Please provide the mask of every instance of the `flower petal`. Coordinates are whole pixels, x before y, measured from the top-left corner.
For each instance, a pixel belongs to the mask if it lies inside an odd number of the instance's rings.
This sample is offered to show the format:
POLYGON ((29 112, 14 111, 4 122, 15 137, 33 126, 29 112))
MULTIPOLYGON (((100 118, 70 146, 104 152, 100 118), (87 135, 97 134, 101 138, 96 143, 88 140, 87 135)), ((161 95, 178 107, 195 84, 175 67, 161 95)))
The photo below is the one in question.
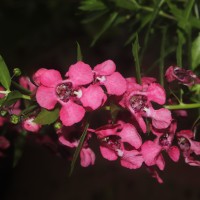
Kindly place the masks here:
POLYGON ((141 146, 142 142, 142 140, 140 136, 134 126, 128 123, 125 123, 123 126, 123 128, 121 132, 119 134, 120 138, 121 136, 121 141, 124 142, 126 142, 130 144, 137 149, 141 146))
POLYGON ((112 161, 117 159, 118 157, 114 151, 107 148, 103 146, 100 146, 100 151, 103 157, 108 160, 112 161))
POLYGON ((39 86, 36 93, 36 99, 39 105, 42 107, 50 110, 54 108, 56 103, 57 103, 57 98, 55 93, 55 89, 54 88, 50 88, 42 86, 39 86))
POLYGON ((104 101, 104 96, 105 96, 104 92, 100 86, 96 85, 90 85, 89 87, 85 88, 82 89, 83 94, 81 98, 80 99, 84 107, 89 107, 93 110, 94 110, 101 106, 104 101))
POLYGON ((44 72, 48 71, 48 69, 44 68, 40 68, 40 69, 36 71, 36 72, 32 77, 33 80, 37 86, 40 86, 41 84, 41 75, 45 73, 44 72))
POLYGON ((116 72, 115 72, 111 75, 106 77, 106 79, 103 83, 105 86, 107 90, 108 94, 115 95, 117 95, 118 96, 123 94, 126 90, 126 81, 120 73, 116 72))
POLYGON ((153 84, 150 84, 147 90, 147 92, 148 100, 151 101, 155 102, 161 105, 163 105, 165 103, 166 97, 165 91, 160 85, 156 83, 151 83, 153 84))
POLYGON ((156 159, 156 164, 160 170, 164 170, 165 164, 164 158, 163 158, 162 154, 159 154, 157 158, 156 159))
POLYGON ((161 150, 161 147, 152 141, 148 140, 149 141, 144 142, 141 148, 141 152, 143 156, 144 160, 144 162, 145 162, 147 166, 151 166, 156 164, 156 159, 159 154, 161 150))
POLYGON ((77 147, 78 146, 78 142, 77 141, 73 142, 71 142, 64 137, 65 136, 60 136, 59 139, 60 143, 61 143, 66 146, 72 148, 77 147))
POLYGON ((85 62, 80 61, 76 63, 75 64, 70 66, 69 70, 66 74, 73 83, 75 85, 83 85, 91 83, 93 80, 93 73, 91 67, 87 64, 83 63, 85 62))
POLYGON ((120 162, 122 166, 130 169, 136 169, 141 167, 143 162, 143 158, 141 154, 136 150, 131 150, 133 151, 124 151, 124 153, 122 157, 120 162))
POLYGON ((150 107, 148 111, 146 112, 148 112, 147 116, 152 118, 152 124, 155 128, 159 129, 163 129, 167 128, 170 124, 172 120, 171 113, 170 111, 164 108, 162 108, 158 110, 154 110, 154 109, 150 107))
POLYGON ((116 69, 116 67, 115 63, 111 60, 108 60, 104 62, 95 66, 93 71, 96 72, 97 75, 106 75, 104 76, 110 75, 114 73, 116 69))
POLYGON ((95 159, 95 155, 93 151, 89 148, 82 148, 80 152, 80 157, 81 161, 80 159, 81 165, 83 167, 88 167, 90 165, 94 165, 95 159))
POLYGON ((180 154, 179 148, 175 146, 171 146, 168 150, 169 151, 167 151, 170 158, 175 162, 177 162, 179 160, 180 154))
POLYGON ((47 87, 54 87, 57 83, 62 81, 62 78, 60 72, 56 70, 50 69, 52 70, 47 70, 43 72, 45 73, 41 74, 40 79, 41 84, 47 87))
POLYGON ((64 103, 60 111, 60 118, 62 122, 65 126, 70 126, 76 123, 81 121, 85 114, 85 109, 81 106, 71 101, 68 101, 65 105, 64 103))

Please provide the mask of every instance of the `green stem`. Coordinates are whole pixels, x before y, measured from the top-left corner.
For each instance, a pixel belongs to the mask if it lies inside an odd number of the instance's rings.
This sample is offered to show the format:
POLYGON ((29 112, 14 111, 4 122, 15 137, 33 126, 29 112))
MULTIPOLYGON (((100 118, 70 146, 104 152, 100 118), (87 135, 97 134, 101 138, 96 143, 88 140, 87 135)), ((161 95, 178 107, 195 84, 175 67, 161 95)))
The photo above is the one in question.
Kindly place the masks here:
POLYGON ((23 99, 27 100, 31 100, 31 97, 27 95, 24 95, 24 94, 20 97, 23 99))
MULTIPOLYGON (((175 19, 173 16, 166 13, 162 11, 159 11, 158 14, 159 15, 168 19, 176 21, 176 17, 175 19)), ((150 12, 154 12, 155 11, 154 8, 153 8, 146 6, 140 6, 140 9, 150 12)))
POLYGON ((182 104, 174 105, 165 105, 164 107, 167 109, 171 110, 186 109, 200 108, 200 103, 196 103, 188 104, 180 103, 182 104))

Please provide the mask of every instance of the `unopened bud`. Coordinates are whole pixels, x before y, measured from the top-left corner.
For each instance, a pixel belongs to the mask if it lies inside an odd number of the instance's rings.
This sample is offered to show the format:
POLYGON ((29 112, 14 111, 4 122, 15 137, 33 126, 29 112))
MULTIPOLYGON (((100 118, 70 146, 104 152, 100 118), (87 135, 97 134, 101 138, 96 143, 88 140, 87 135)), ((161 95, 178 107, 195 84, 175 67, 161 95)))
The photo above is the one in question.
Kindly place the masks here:
POLYGON ((5 117, 7 113, 7 111, 3 110, 1 110, 0 115, 3 117, 5 117))
POLYGON ((14 115, 15 114, 11 115, 10 120, 10 122, 14 124, 18 124, 20 121, 20 116, 14 115))
POLYGON ((58 122, 57 121, 54 125, 54 127, 57 131, 58 130, 62 128, 62 123, 58 122))
POLYGON ((13 72, 16 77, 20 76, 21 74, 21 70, 18 68, 14 68, 13 72))

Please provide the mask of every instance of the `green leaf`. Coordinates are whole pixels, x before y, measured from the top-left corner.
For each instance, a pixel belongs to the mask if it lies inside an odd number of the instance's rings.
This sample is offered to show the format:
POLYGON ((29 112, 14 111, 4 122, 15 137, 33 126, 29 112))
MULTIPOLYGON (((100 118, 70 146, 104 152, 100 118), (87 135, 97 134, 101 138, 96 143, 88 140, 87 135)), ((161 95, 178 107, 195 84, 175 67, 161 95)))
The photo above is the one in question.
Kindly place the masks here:
POLYGON ((195 70, 200 64, 200 35, 193 41, 192 46, 192 56, 191 54, 192 58, 192 70, 195 70))
POLYGON ((0 56, 0 82, 6 90, 10 90, 11 80, 10 74, 8 69, 1 55, 0 56))
POLYGON ((150 22, 151 18, 151 14, 148 14, 141 19, 142 20, 140 24, 141 24, 139 28, 134 31, 132 35, 131 33, 131 35, 127 40, 125 43, 125 46, 132 42, 135 38, 137 34, 139 34, 146 25, 150 22))
POLYGON ((13 91, 9 93, 7 97, 5 103, 4 101, 4 105, 9 106, 13 104, 18 100, 22 98, 23 94, 22 94, 18 91, 13 91))
POLYGON ((83 58, 80 46, 78 42, 77 43, 77 61, 82 61, 83 59, 83 58))
POLYGON ((91 44, 91 46, 95 46, 94 45, 96 42, 105 31, 109 28, 110 28, 113 23, 116 19, 118 15, 118 13, 116 12, 115 12, 111 13, 111 14, 104 25, 103 26, 102 28, 97 34, 94 38, 91 44))
POLYGON ((43 125, 48 125, 53 123, 58 119, 59 115, 59 108, 55 108, 54 110, 50 110, 50 111, 46 109, 42 109, 41 111, 37 116, 34 121, 36 123, 43 125))
POLYGON ((134 0, 116 0, 115 3, 117 7, 123 8, 129 10, 134 10, 132 11, 139 9, 140 7, 140 5, 134 0))
POLYGON ((83 145, 85 138, 87 134, 87 130, 89 126, 89 124, 88 122, 85 126, 84 130, 80 138, 79 144, 75 151, 75 153, 74 153, 72 161, 69 175, 71 176, 73 172, 75 165, 77 159, 83 145))
POLYGON ((141 84, 141 74, 140 69, 139 58, 138 54, 139 50, 139 46, 138 35, 136 35, 136 39, 132 46, 132 53, 135 61, 136 71, 136 77, 138 84, 141 84))
POLYGON ((177 47, 176 54, 177 65, 180 67, 182 67, 182 56, 183 52, 182 54, 183 49, 183 45, 185 42, 185 38, 183 32, 180 32, 182 31, 178 29, 177 31, 178 39, 178 43, 177 47))
POLYGON ((98 0, 83 0, 80 5, 79 8, 80 10, 85 11, 98 11, 103 10, 107 8, 103 2, 98 0))

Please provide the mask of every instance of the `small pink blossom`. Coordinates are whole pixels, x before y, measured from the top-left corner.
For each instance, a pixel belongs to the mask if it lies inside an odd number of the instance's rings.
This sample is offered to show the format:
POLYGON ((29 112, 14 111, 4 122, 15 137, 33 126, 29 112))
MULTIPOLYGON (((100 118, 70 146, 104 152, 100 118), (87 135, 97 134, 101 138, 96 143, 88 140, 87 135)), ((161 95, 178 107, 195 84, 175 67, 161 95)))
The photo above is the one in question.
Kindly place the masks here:
POLYGON ((106 87, 107 91, 108 94, 113 95, 119 96, 123 94, 126 90, 126 82, 124 78, 119 72, 114 72, 116 71, 116 67, 115 63, 112 60, 108 60, 104 62, 95 66, 93 70, 94 76, 94 82, 104 86, 106 87))
POLYGON ((140 85, 134 82, 134 79, 129 78, 127 81, 128 87, 127 91, 123 96, 123 97, 120 102, 119 102, 122 107, 128 108, 128 109, 132 114, 140 126, 143 132, 145 133, 146 131, 146 125, 143 119, 143 117, 147 117, 152 119, 152 123, 155 128, 162 129, 167 128, 170 124, 172 119, 170 111, 164 108, 162 108, 158 110, 154 110, 153 106, 152 106, 151 102, 155 102, 161 105, 165 104, 166 96, 164 89, 157 83, 152 82, 148 80, 146 84, 144 80, 144 84, 140 85))
POLYGON ((34 91, 36 90, 36 86, 31 82, 30 78, 26 76, 21 76, 23 77, 20 77, 19 81, 20 85, 24 87, 24 88, 29 90, 33 92, 34 91))
POLYGON ((25 130, 36 133, 37 132, 40 130, 41 127, 42 126, 34 122, 35 117, 31 117, 26 119, 22 122, 22 126, 25 130))
POLYGON ((196 74, 195 74, 190 70, 186 70, 182 68, 175 66, 170 66, 166 71, 166 72, 165 76, 168 82, 171 82, 176 80, 180 83, 188 86, 191 86, 195 84, 200 83, 200 79, 198 78, 196 74))
POLYGON ((145 142, 143 144, 141 148, 141 152, 144 158, 144 161, 147 166, 151 166, 156 165, 158 166, 160 170, 163 170, 165 166, 165 162, 163 157, 161 153, 163 152, 161 151, 166 151, 171 159, 175 162, 176 162, 179 160, 180 154, 178 147, 172 145, 173 140, 176 129, 176 122, 173 121, 170 126, 166 129, 161 129, 163 130, 155 129, 153 126, 151 129, 154 135, 155 134, 157 137, 153 141, 149 140, 148 140, 145 142))
POLYGON ((0 136, 0 149, 4 150, 10 147, 10 143, 4 136, 0 136))
POLYGON ((101 88, 97 88, 93 85, 89 85, 86 89, 83 85, 87 85, 93 81, 93 73, 89 65, 88 65, 80 61, 75 64, 70 66, 69 70, 66 74, 67 80, 62 80, 61 74, 56 70, 45 70, 39 77, 40 86, 38 88, 36 94, 36 99, 40 106, 49 110, 53 109, 58 101, 62 106, 60 113, 60 118, 62 122, 65 126, 70 126, 77 122, 81 121, 85 114, 86 109, 90 109, 94 110, 101 106, 105 98, 105 94, 101 88))
POLYGON ((106 125, 94 130, 100 142, 100 150, 102 155, 105 159, 112 160, 116 160, 119 156, 121 164, 121 165, 127 168, 132 169, 140 168, 143 162, 143 159, 140 153, 137 149, 141 146, 142 142, 141 138, 134 126, 131 124, 120 121, 117 124, 113 125, 106 125))
POLYGON ((190 130, 183 130, 177 133, 177 135, 178 143, 181 150, 185 159, 185 162, 190 165, 193 166, 200 166, 200 161, 196 160, 193 156, 193 154, 198 155, 200 155, 200 142, 194 140, 194 133, 190 130))
MULTIPOLYGON (((79 143, 79 140, 75 137, 77 133, 78 132, 74 130, 74 127, 64 127, 56 133, 60 134, 59 135, 59 139, 60 143, 66 146, 71 148, 75 148, 78 147, 79 143)), ((80 162, 82 167, 87 167, 91 165, 94 165, 95 161, 95 155, 91 148, 89 148, 88 143, 88 141, 90 137, 90 135, 87 135, 87 137, 80 152, 80 162)))

